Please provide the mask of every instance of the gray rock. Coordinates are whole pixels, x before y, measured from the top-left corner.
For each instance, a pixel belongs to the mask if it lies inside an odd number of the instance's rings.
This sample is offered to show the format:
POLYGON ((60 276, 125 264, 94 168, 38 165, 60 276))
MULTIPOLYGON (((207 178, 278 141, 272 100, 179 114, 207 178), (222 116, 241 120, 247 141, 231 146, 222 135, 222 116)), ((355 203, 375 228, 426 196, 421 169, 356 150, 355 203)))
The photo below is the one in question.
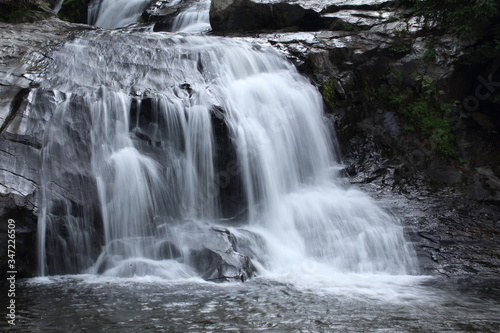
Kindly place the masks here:
MULTIPOLYGON (((36 263, 36 229, 40 203, 40 181, 41 149, 44 140, 44 136, 54 105, 54 92, 46 90, 35 91, 37 77, 43 75, 49 53, 73 33, 90 27, 79 25, 73 25, 54 18, 29 24, 12 24, 0 23, 0 105, 0 220, 5 221, 12 219, 16 221, 18 249, 15 255, 19 258, 17 269, 19 276, 28 277, 35 275, 36 263), (39 105, 34 109, 34 104, 39 105)), ((6 272, 5 249, 3 247, 0 251, 0 264, 2 272, 6 272)), ((3 245, 7 233, 3 232, 6 225, 1 223, 0 237, 3 245)), ((66 188, 70 191, 75 189, 74 184, 67 183, 66 188)))
POLYGON ((227 281, 245 281, 255 275, 256 270, 249 257, 236 252, 236 241, 234 236, 227 229, 216 227, 208 231, 203 237, 201 248, 192 250, 190 254, 189 262, 195 267, 204 279, 211 281, 216 281, 220 282, 227 281))

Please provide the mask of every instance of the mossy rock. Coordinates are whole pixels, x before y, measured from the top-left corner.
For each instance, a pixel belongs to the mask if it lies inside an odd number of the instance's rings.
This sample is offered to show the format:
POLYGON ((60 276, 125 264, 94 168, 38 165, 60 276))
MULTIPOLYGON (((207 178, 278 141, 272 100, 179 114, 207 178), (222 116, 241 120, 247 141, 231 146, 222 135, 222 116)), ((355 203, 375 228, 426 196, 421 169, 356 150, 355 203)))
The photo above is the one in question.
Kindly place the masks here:
POLYGON ((88 19, 88 8, 89 0, 65 0, 58 14, 59 18, 63 20, 75 23, 82 23, 86 24, 88 19))
POLYGON ((43 20, 55 15, 50 9, 50 5, 45 2, 23 0, 25 1, 0 1, 0 21, 4 22, 13 23, 17 23, 34 22, 39 20, 43 20))
POLYGON ((320 90, 321 93, 326 104, 328 108, 333 110, 335 108, 336 92, 336 87, 335 87, 337 83, 334 79, 331 79, 321 85, 320 90))

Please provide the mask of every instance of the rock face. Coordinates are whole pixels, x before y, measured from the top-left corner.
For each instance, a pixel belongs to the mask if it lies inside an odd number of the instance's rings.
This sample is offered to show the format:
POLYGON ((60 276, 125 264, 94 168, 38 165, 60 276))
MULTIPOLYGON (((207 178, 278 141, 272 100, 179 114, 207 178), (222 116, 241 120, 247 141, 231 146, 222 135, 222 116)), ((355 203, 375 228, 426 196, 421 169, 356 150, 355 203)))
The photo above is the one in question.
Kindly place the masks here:
POLYGON ((318 30, 326 25, 326 21, 315 11, 311 9, 306 9, 298 5, 282 2, 262 3, 250 0, 213 0, 211 4, 210 13, 210 23, 214 31, 244 31, 267 30, 289 28, 304 30, 318 30))
POLYGON ((439 36, 425 37, 422 28, 415 19, 406 19, 402 11, 400 20, 382 20, 365 31, 365 23, 358 29, 346 31, 325 31, 315 32, 260 34, 259 41, 269 43, 287 55, 303 73, 310 76, 312 81, 316 82, 323 94, 330 117, 334 123, 343 153, 352 164, 345 170, 355 183, 375 182, 380 185, 401 188, 405 191, 406 186, 452 186, 472 199, 499 201, 500 160, 498 126, 491 110, 499 109, 493 98, 481 102, 474 112, 463 111, 469 107, 466 102, 473 99, 477 90, 485 91, 489 85, 495 94, 499 92, 492 86, 498 82, 499 72, 493 68, 468 66, 461 63, 469 44, 449 36, 439 36), (389 106, 386 100, 395 99, 407 92, 418 95, 422 90, 422 77, 430 82, 437 96, 433 102, 439 105, 445 105, 446 101, 458 101, 440 121, 447 123, 453 137, 451 144, 456 149, 458 158, 451 158, 440 153, 438 147, 439 141, 430 135, 424 135, 412 129, 415 124, 409 123, 402 111, 405 102, 389 106), (471 76, 475 77, 476 81, 467 80, 471 76))
MULTIPOLYGON (((42 72, 49 52, 55 48, 73 32, 89 28, 82 26, 73 25, 54 19, 28 24, 11 25, 0 22, 1 63, 0 76, 0 213, 1 224, 0 233, 2 244, 6 244, 7 219, 13 219, 16 223, 16 241, 17 245, 16 262, 19 276, 29 277, 34 275, 36 267, 37 221, 39 212, 40 196, 39 188, 43 133, 52 112, 50 109, 52 93, 34 95, 36 86, 35 77, 42 72), (46 108, 37 112, 29 112, 31 103, 36 98, 46 99, 46 108)), ((6 247, 1 247, 0 252, 2 274, 6 273, 6 247)))
POLYGON ((379 189, 369 184, 362 188, 389 203, 391 210, 397 214, 405 223, 408 238, 414 245, 417 255, 421 274, 430 275, 439 275, 448 277, 465 276, 498 277, 500 273, 500 257, 498 253, 498 246, 500 211, 497 205, 470 199, 452 191, 448 188, 444 188, 437 193, 428 191, 422 188, 416 189, 411 193, 403 195, 379 189))

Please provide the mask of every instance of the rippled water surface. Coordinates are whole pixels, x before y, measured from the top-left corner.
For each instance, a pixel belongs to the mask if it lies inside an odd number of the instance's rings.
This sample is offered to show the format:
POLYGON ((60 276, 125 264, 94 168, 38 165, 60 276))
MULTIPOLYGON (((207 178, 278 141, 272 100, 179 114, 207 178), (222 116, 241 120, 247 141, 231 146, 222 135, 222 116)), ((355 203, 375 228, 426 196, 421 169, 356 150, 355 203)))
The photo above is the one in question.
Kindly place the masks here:
POLYGON ((19 283, 16 301, 18 314, 16 326, 7 330, 22 332, 217 332, 225 331, 246 332, 262 331, 273 332, 494 332, 500 331, 500 281, 454 281, 432 278, 356 275, 344 275, 326 279, 304 280, 281 277, 256 278, 246 283, 226 284, 214 284, 195 279, 181 282, 167 282, 151 278, 106 280, 92 276, 72 276, 25 280, 19 283))

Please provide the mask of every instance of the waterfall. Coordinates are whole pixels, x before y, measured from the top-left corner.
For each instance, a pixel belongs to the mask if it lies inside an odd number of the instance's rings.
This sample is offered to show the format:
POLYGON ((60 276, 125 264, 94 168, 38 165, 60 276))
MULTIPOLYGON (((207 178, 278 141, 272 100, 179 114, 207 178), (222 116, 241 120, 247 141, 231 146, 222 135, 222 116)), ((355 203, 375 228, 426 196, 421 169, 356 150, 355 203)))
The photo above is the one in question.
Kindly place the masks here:
POLYGON ((323 117, 323 102, 318 90, 272 48, 241 40, 201 36, 175 36, 165 33, 93 31, 84 33, 53 53, 53 66, 33 98, 32 108, 44 107, 37 99, 43 100, 49 91, 56 91, 50 98, 55 108, 44 140, 41 175, 42 199, 39 223, 39 260, 42 274, 89 273, 113 276, 155 275, 166 278, 183 278, 197 275, 189 260, 189 252, 200 244, 208 227, 227 227, 239 240, 241 247, 262 272, 291 272, 308 262, 335 272, 406 274, 414 272, 416 264, 413 250, 404 237, 403 229, 397 220, 361 191, 351 188, 339 174, 340 165, 333 140, 323 117))
MULTIPOLYGON (((94 25, 106 29, 112 29, 124 27, 137 22, 138 18, 151 2, 151 0, 94 0, 89 4, 88 13, 88 24, 94 25)), ((172 20, 170 31, 188 33, 210 31, 209 15, 210 1, 202 0, 200 1, 195 1, 185 6, 182 12, 175 16, 172 20)), ((176 5, 180 2, 176 0, 161 5, 169 7, 176 5)))
POLYGON ((172 23, 171 31, 176 32, 183 32, 187 33, 202 32, 211 30, 209 19, 210 1, 204 1, 194 2, 178 15, 175 18, 172 23))
POLYGON ((94 25, 106 29, 113 29, 127 26, 136 22, 138 18, 151 2, 151 0, 96 0, 91 2, 88 9, 88 24, 94 25))

